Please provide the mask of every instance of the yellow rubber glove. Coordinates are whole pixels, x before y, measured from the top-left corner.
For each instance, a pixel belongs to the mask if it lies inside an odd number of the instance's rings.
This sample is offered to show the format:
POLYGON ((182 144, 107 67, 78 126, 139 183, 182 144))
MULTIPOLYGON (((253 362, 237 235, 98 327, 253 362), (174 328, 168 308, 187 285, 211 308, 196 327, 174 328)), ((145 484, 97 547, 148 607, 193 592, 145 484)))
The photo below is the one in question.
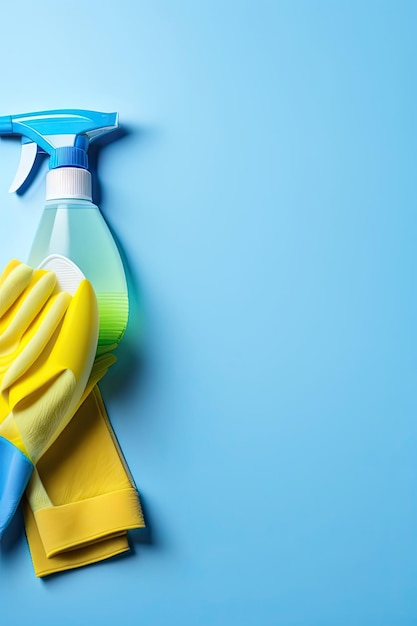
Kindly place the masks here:
MULTIPOLYGON (((138 494, 113 432, 97 384, 115 359, 114 355, 105 355, 96 359, 84 396, 85 400, 63 432, 41 458, 27 488, 23 505, 26 533, 36 575, 42 576, 96 562, 129 550, 126 530, 145 526, 138 494)), ((27 275, 26 282, 32 287, 46 272, 35 272, 17 261, 12 261, 0 277, 0 287, 12 269, 19 265, 19 271, 27 275)), ((0 422, 5 418, 9 408, 0 394, 0 422)), ((0 367, 0 379, 6 363, 3 355, 3 368, 0 367)), ((22 339, 20 348, 25 347, 22 339)))
POLYGON ((92 368, 97 344, 98 326, 98 314, 96 298, 90 283, 86 280, 81 281, 73 297, 59 290, 54 272, 32 269, 14 260, 5 269, 0 279, 0 387, 3 412, 7 408, 7 416, 0 425, 0 465, 1 469, 0 500, 0 535, 4 531, 13 515, 35 464, 66 427, 74 413, 85 389, 92 368))

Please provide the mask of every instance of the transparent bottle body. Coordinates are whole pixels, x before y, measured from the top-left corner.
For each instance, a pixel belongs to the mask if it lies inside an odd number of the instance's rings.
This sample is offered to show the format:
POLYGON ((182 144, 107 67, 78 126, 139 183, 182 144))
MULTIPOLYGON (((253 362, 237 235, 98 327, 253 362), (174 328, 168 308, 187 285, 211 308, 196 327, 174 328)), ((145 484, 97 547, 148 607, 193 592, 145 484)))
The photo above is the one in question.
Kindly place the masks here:
POLYGON ((119 342, 127 324, 128 314, 128 293, 125 273, 118 249, 107 225, 97 206, 87 200, 61 199, 47 201, 28 259, 30 266, 37 267, 49 254, 60 254, 70 259, 79 267, 86 277, 91 282, 97 296, 100 320, 98 353, 102 353, 115 347, 119 342))

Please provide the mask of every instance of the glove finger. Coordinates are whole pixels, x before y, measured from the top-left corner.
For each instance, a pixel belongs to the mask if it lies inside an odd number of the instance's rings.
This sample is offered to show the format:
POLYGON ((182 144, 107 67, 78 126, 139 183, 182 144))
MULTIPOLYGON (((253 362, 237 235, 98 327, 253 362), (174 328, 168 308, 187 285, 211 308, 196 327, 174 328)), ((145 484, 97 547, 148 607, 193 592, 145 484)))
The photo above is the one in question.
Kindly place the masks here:
POLYGON ((29 284, 33 275, 34 270, 28 266, 13 259, 5 268, 0 278, 0 319, 23 292, 29 284))
POLYGON ((0 275, 0 287, 1 287, 5 280, 9 275, 13 269, 22 264, 18 259, 13 258, 4 268, 1 274, 0 275))
POLYGON ((78 380, 84 375, 86 384, 92 368, 96 351, 98 335, 98 307, 95 293, 89 281, 82 280, 73 298, 66 315, 54 349, 53 361, 57 367, 59 363, 62 369, 69 368, 78 380), (88 361, 88 367, 85 366, 88 361))
POLYGON ((48 343, 63 317, 71 301, 71 296, 65 292, 61 292, 51 298, 42 312, 39 322, 30 334, 30 339, 6 371, 2 380, 0 390, 3 393, 27 371, 32 366, 48 343))
POLYGON ((52 271, 42 272, 39 279, 37 274, 35 283, 19 301, 15 309, 12 319, 4 320, 5 324, 0 335, 0 354, 9 352, 17 347, 20 339, 31 323, 41 311, 51 295, 56 285, 56 276, 52 271))

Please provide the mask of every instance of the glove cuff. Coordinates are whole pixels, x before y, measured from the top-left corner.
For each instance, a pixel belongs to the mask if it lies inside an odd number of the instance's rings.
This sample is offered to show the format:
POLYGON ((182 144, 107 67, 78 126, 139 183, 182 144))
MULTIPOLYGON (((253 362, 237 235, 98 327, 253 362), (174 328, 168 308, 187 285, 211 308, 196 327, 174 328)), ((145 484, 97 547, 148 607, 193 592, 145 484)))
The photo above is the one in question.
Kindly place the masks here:
POLYGON ((2 536, 9 523, 13 517, 19 504, 33 470, 33 465, 25 455, 16 447, 3 437, 0 437, 0 537, 2 536))

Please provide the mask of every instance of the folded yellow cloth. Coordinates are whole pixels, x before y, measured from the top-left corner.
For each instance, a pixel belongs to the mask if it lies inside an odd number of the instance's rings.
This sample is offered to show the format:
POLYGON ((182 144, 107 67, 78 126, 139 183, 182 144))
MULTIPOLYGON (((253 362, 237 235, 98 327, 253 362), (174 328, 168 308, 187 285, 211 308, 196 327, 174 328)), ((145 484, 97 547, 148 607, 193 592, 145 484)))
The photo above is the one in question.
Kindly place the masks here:
MULTIPOLYGON (((25 527, 36 575, 42 576, 96 562, 128 550, 127 530, 144 526, 139 497, 108 418, 97 384, 116 357, 108 354, 97 357, 81 402, 71 419, 43 455, 34 455, 35 467, 26 490, 24 509, 25 527)), ((4 385, 6 370, 14 372, 11 382, 22 372, 22 355, 29 353, 42 360, 41 354, 49 336, 40 334, 40 328, 56 299, 52 292, 54 285, 40 289, 45 281, 52 273, 30 268, 13 259, 0 276, 1 295, 0 300, 0 316, 3 344, 9 342, 1 354, 0 375, 4 385), (15 335, 21 337, 16 351, 15 335), (11 281, 12 273, 16 279, 11 281)), ((25 423, 18 422, 9 438, 25 454, 26 448, 22 438, 25 423)), ((10 409, 9 404, 0 393, 0 428, 5 429, 10 409)), ((80 343, 68 341, 70 351, 80 343)))
POLYGON ((40 460, 26 490, 26 501, 23 508, 26 532, 36 576, 42 576, 96 562, 127 551, 129 547, 126 530, 145 527, 138 494, 110 424, 98 387, 95 386, 64 431, 40 460))

